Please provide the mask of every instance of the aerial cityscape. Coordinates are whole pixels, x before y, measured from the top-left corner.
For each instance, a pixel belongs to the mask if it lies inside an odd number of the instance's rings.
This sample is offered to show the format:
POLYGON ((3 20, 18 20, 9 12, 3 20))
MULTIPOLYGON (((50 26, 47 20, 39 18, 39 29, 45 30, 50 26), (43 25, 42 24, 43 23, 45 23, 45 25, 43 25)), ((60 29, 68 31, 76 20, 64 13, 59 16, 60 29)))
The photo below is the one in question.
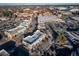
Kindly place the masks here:
POLYGON ((0 56, 79 56, 79 5, 77 4, 65 4, 67 5, 63 4, 59 5, 53 4, 55 5, 51 4, 36 4, 32 5, 31 3, 31 5, 25 4, 24 5, 20 4, 21 5, 17 4, 13 5, 14 4, 9 5, 5 4, 4 6, 4 4, 0 4, 0 56))

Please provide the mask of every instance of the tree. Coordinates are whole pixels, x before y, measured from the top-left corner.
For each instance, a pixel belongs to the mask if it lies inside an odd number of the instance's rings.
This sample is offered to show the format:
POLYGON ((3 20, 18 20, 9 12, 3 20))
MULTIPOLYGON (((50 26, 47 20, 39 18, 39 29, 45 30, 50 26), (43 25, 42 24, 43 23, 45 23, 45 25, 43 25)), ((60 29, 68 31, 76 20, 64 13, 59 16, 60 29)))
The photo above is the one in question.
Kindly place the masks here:
POLYGON ((57 38, 57 43, 60 45, 66 44, 67 42, 67 38, 65 37, 63 32, 60 32, 57 38))
POLYGON ((8 10, 3 10, 2 13, 3 15, 9 17, 10 16, 11 17, 13 13, 12 11, 8 10))

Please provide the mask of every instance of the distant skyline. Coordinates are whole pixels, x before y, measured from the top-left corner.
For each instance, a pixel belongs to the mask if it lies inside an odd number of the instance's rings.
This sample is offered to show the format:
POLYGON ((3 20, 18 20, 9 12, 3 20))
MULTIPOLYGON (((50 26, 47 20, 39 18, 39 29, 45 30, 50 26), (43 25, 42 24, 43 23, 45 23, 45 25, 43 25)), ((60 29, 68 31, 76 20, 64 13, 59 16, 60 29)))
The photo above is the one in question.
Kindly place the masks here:
POLYGON ((0 3, 0 6, 10 6, 23 5, 79 5, 79 3, 0 3))

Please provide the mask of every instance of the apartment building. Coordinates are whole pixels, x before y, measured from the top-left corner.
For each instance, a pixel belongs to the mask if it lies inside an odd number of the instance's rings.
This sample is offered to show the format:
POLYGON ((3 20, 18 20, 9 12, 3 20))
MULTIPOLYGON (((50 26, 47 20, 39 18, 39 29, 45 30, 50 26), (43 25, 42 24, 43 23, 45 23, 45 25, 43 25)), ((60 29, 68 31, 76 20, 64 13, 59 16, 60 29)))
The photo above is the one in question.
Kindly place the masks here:
POLYGON ((39 55, 43 53, 44 51, 45 49, 45 51, 48 50, 51 45, 51 40, 47 38, 46 39, 46 34, 41 32, 42 31, 38 30, 35 32, 34 33, 32 36, 28 36, 22 39, 24 40, 22 41, 25 48, 28 49, 30 54, 33 55, 39 55))
POLYGON ((9 39, 13 39, 18 38, 25 32, 26 32, 26 27, 20 26, 17 27, 9 30, 8 30, 4 32, 7 38, 9 39))

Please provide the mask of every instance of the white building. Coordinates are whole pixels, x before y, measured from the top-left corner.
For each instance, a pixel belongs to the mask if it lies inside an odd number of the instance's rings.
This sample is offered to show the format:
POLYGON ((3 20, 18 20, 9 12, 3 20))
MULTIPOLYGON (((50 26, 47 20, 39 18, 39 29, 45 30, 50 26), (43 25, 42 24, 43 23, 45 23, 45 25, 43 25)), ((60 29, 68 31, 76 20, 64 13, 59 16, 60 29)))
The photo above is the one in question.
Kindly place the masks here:
POLYGON ((23 27, 29 28, 29 27, 31 23, 31 21, 29 20, 23 20, 23 22, 19 24, 21 25, 19 26, 25 26, 23 27))
POLYGON ((46 16, 39 15, 38 18, 38 22, 39 26, 38 24, 38 29, 45 29, 45 23, 57 23, 64 22, 64 21, 56 16, 52 15, 51 16, 45 15, 46 16))
POLYGON ((10 54, 6 51, 3 49, 1 50, 0 51, 0 56, 9 56, 10 54))
POLYGON ((41 32, 38 30, 31 36, 28 36, 24 38, 23 39, 23 44, 27 46, 28 46, 29 49, 32 49, 34 47, 32 46, 36 44, 41 41, 40 40, 39 38, 42 36, 44 36, 41 38, 45 37, 45 34, 41 32))
POLYGON ((21 36, 25 31, 26 33, 26 27, 22 26, 18 26, 15 28, 11 29, 4 32, 8 39, 15 39, 17 37, 18 39, 20 35, 21 36))
POLYGON ((55 7, 59 10, 66 10, 68 8, 64 7, 55 7))
POLYGON ((23 43, 25 48, 28 49, 30 54, 33 55, 40 55, 45 51, 49 49, 52 43, 51 39, 47 38, 45 37, 47 37, 46 34, 41 32, 42 31, 37 30, 32 36, 28 36, 24 38, 23 39, 22 43, 23 43))
POLYGON ((75 17, 70 17, 76 21, 79 21, 79 17, 77 16, 75 17))
POLYGON ((71 9, 70 12, 77 12, 78 11, 79 13, 79 9, 75 8, 76 9, 71 9))
POLYGON ((51 23, 52 22, 64 22, 64 21, 56 16, 53 15, 49 16, 45 15, 45 16, 40 15, 39 17, 38 15, 38 21, 39 23, 44 22, 42 23, 49 22, 51 23))
POLYGON ((4 32, 6 36, 10 39, 13 39, 17 37, 19 38, 19 36, 20 36, 25 32, 29 32, 33 31, 34 27, 35 29, 35 24, 33 19, 31 18, 28 20, 23 20, 23 22, 19 24, 20 25, 15 28, 8 30, 4 32), (32 22, 33 22, 33 23, 32 24, 32 22))

